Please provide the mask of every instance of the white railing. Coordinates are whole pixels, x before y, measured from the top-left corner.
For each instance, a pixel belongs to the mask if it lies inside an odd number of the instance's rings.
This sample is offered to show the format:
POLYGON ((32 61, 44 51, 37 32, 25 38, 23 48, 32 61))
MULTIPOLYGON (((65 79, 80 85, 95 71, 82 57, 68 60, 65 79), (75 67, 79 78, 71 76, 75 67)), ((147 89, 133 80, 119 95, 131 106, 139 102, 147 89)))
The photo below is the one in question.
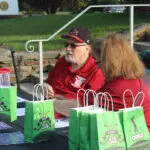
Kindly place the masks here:
POLYGON ((133 47, 134 37, 134 33, 133 35, 134 31, 134 7, 145 7, 150 6, 150 4, 129 4, 131 5, 127 4, 129 5, 93 5, 89 6, 80 13, 67 23, 59 29, 53 34, 49 37, 50 38, 44 39, 30 40, 26 42, 25 47, 26 51, 31 52, 35 51, 33 50, 35 49, 33 44, 30 43, 33 43, 38 42, 39 46, 38 44, 39 52, 39 62, 40 78, 40 83, 42 86, 43 82, 43 53, 42 55, 43 51, 43 45, 42 47, 43 42, 45 42, 49 41, 63 30, 76 20, 85 13, 92 8, 109 7, 118 7, 122 6, 129 7, 130 9, 130 42, 132 47, 133 47))

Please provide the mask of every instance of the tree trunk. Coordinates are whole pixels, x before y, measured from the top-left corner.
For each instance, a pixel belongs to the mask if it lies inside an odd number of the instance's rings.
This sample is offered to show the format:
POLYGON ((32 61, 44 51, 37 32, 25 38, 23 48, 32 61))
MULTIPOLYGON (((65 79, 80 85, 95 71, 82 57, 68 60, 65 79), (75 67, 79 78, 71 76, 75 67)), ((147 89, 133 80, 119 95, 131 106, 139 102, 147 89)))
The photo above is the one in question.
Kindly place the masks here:
POLYGON ((51 14, 55 14, 57 10, 57 7, 54 5, 52 5, 50 9, 51 13, 51 14))

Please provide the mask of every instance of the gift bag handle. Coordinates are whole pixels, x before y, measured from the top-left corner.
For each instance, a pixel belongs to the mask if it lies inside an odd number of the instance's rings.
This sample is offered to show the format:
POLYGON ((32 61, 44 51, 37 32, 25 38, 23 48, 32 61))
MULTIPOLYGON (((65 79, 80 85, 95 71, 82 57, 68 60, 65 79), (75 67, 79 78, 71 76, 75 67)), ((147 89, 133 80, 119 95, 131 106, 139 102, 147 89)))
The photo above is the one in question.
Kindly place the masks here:
MULTIPOLYGON (((112 98, 111 94, 107 92, 103 92, 106 94, 108 100, 108 104, 109 104, 109 102, 108 95, 111 101, 112 107, 112 111, 114 111, 113 99, 112 98)), ((108 106, 109 106, 110 105, 108 105, 108 106)), ((108 111, 108 110, 107 109, 107 111, 108 111)))
POLYGON ((84 92, 83 99, 84 104, 85 102, 85 90, 81 88, 81 90, 80 88, 77 92, 77 108, 81 106, 80 105, 79 94, 82 90, 84 92))
POLYGON ((137 104, 141 96, 141 93, 143 95, 142 98, 141 102, 139 106, 141 106, 143 104, 145 96, 143 92, 142 91, 138 92, 138 93, 135 97, 134 102, 132 106, 133 107, 135 107, 137 104))
POLYGON ((107 104, 106 100, 107 102, 107 97, 105 93, 101 92, 99 92, 99 94, 98 92, 96 96, 98 103, 99 102, 99 97, 101 95, 102 95, 100 101, 100 103, 99 103, 98 104, 99 105, 100 104, 101 107, 102 107, 103 96, 105 100, 104 107, 104 109, 108 110, 109 104, 107 105, 107 104), (106 104, 107 106, 107 107, 106 109, 106 104))
POLYGON ((111 97, 110 93, 106 92, 102 93, 104 92, 101 92, 97 93, 97 99, 99 99, 99 95, 102 95, 101 100, 101 107, 102 105, 103 96, 105 99, 104 107, 108 112, 109 108, 109 103, 108 96, 109 96, 111 101, 112 107, 112 111, 114 111, 114 108, 112 96, 111 97), (108 105, 107 103, 108 100, 108 105))
POLYGON ((123 98, 124 108, 128 108, 126 106, 125 98, 125 94, 128 92, 130 92, 130 93, 132 97, 133 102, 134 104, 134 97, 132 91, 130 89, 126 89, 123 93, 123 98))
POLYGON ((77 92, 77 107, 81 106, 80 105, 79 98, 79 94, 82 90, 84 92, 83 97, 83 104, 84 106, 88 106, 89 105, 88 100, 88 95, 91 91, 92 92, 94 99, 94 106, 97 104, 96 99, 96 92, 93 90, 89 89, 85 90, 83 89, 79 89, 77 92))
MULTIPOLYGON (((142 84, 140 79, 139 78, 140 88, 140 92, 142 92, 143 96, 142 103, 141 101, 140 107, 143 103, 144 99, 144 93, 142 91, 142 84)), ((134 105, 135 107, 140 99, 141 95, 139 93, 139 95, 135 97, 134 105)))
POLYGON ((39 92, 43 95, 40 97, 40 100, 44 100, 44 88, 46 91, 46 95, 48 98, 48 89, 43 87, 45 86, 40 84, 39 84, 35 84, 37 85, 34 85, 33 90, 33 100, 34 102, 36 97, 37 102, 39 100, 38 96, 38 92, 39 88, 40 88, 43 90, 39 92))
MULTIPOLYGON (((39 100, 38 93, 39 87, 42 87, 43 88, 42 85, 38 84, 35 84, 33 88, 33 101, 35 101, 35 98, 37 102, 39 100)), ((44 90, 45 89, 43 89, 43 90, 44 90)), ((43 96, 43 95, 42 94, 42 96, 43 96)))
POLYGON ((95 107, 98 106, 97 100, 96 97, 96 92, 94 90, 88 89, 85 91, 85 97, 86 99, 85 103, 86 101, 86 106, 90 105, 89 104, 89 99, 88 101, 89 97, 89 93, 92 93, 94 100, 94 105, 95 107))
POLYGON ((123 96, 124 108, 128 108, 126 106, 125 98, 125 94, 128 92, 130 92, 130 93, 132 97, 133 102, 132 107, 135 107, 137 103, 138 102, 140 97, 142 97, 140 95, 142 94, 143 95, 142 100, 140 106, 141 106, 144 100, 144 93, 141 91, 137 93, 135 97, 134 97, 133 93, 130 89, 126 89, 123 93, 123 96), (138 100, 138 101, 137 102, 137 100, 138 100))
POLYGON ((32 93, 33 97, 32 101, 35 101, 35 97, 37 101, 38 99, 38 97, 36 97, 36 91, 35 91, 38 85, 39 84, 35 84, 33 88, 33 89, 32 93))

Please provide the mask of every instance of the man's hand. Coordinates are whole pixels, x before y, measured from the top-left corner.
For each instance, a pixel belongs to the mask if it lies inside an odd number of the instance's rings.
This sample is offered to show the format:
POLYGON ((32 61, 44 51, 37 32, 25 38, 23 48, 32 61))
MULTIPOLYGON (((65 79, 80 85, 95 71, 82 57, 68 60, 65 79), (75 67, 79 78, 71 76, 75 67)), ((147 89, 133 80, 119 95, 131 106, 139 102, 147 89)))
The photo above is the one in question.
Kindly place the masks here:
POLYGON ((67 99, 63 96, 58 94, 53 97, 56 98, 58 100, 63 100, 67 99))
POLYGON ((53 98, 53 97, 55 93, 52 86, 46 83, 43 84, 44 90, 44 96, 48 99, 49 98, 53 98))

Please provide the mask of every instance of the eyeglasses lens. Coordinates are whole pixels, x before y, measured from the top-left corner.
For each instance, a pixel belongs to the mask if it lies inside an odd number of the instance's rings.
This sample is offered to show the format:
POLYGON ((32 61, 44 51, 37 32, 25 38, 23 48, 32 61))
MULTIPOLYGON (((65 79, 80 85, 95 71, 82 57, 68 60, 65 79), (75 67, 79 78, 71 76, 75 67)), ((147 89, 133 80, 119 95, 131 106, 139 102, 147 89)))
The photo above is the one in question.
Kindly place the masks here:
POLYGON ((68 47, 69 46, 73 49, 77 46, 73 43, 65 43, 65 47, 68 47))

